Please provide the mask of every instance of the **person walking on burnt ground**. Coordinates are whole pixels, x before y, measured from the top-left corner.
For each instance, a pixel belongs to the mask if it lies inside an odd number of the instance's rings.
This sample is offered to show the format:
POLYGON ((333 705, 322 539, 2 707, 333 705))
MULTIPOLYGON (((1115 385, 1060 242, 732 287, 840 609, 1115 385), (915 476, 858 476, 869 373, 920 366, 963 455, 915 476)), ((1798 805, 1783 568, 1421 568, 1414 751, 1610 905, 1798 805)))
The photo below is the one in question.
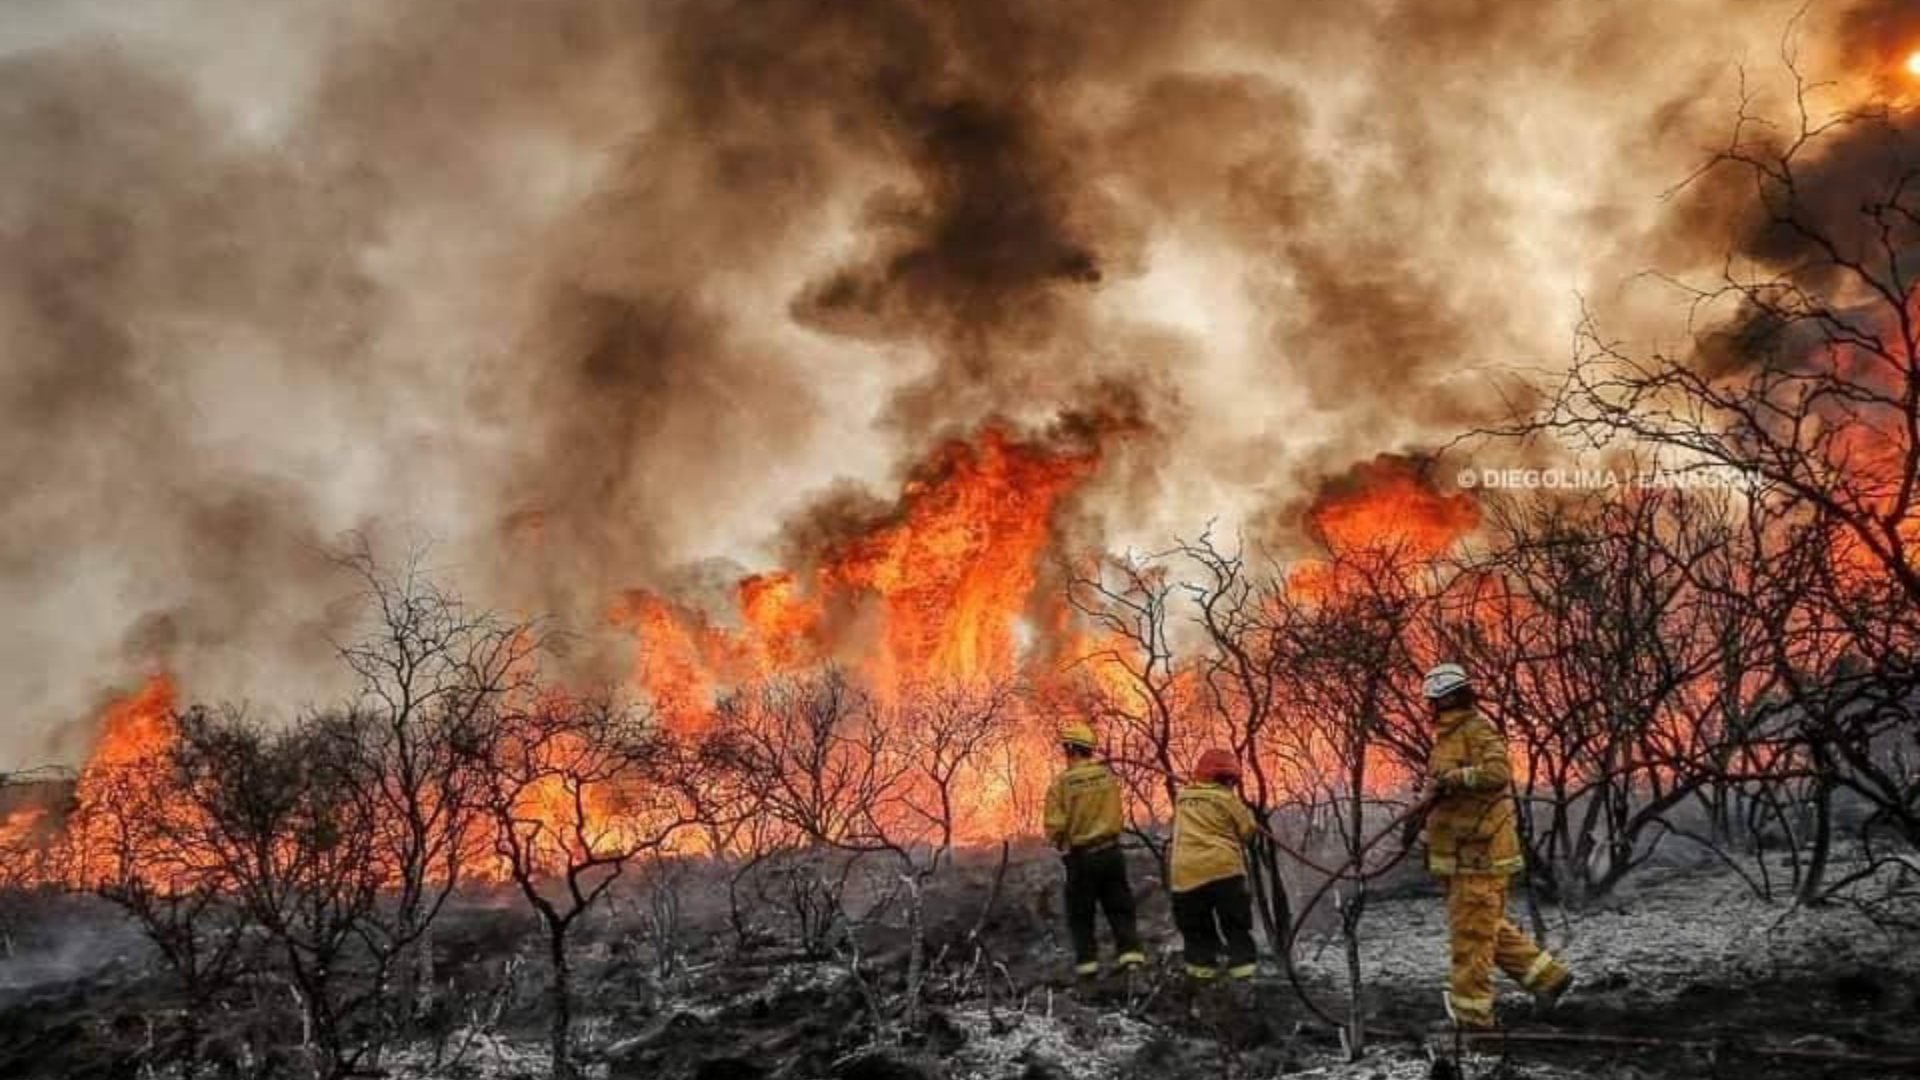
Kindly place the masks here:
POLYGON ((1146 958, 1138 932, 1135 905, 1120 839, 1124 823, 1120 785, 1107 765, 1095 757, 1096 740, 1089 725, 1071 722, 1059 730, 1059 741, 1068 764, 1047 791, 1044 815, 1045 838, 1062 853, 1066 871, 1065 898, 1077 978, 1090 980, 1101 972, 1096 934, 1096 913, 1104 912, 1114 940, 1116 969, 1127 971, 1143 966, 1146 958))
POLYGON ((1442 998, 1451 1024, 1471 1030, 1492 1028, 1495 1022, 1492 974, 1496 965, 1532 994, 1543 1011, 1554 1008, 1574 984, 1571 972, 1505 917, 1510 875, 1524 867, 1510 791, 1511 770, 1505 741, 1497 729, 1475 709, 1475 694, 1464 667, 1449 662, 1434 667, 1425 677, 1423 690, 1435 717, 1435 731, 1422 798, 1428 803, 1425 825, 1429 871, 1443 883, 1447 902, 1451 958, 1450 983, 1442 998))
POLYGON ((1237 983, 1255 975, 1257 958, 1244 846, 1257 830, 1253 814, 1236 792, 1242 770, 1232 752, 1213 748, 1201 756, 1192 781, 1181 788, 1176 797, 1169 874, 1173 916, 1183 941, 1186 972, 1195 982, 1212 982, 1222 973, 1237 983))

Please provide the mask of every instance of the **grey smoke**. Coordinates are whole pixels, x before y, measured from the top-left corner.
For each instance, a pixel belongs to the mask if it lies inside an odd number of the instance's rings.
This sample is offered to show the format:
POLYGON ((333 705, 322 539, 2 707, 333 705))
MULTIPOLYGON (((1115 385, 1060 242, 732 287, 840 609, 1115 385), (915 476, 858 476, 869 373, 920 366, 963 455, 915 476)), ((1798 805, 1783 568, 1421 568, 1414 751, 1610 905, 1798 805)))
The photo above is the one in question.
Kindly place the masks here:
MULTIPOLYGON (((765 566, 838 481, 880 497, 930 443, 993 418, 1034 429, 1123 406, 1129 434, 1074 513, 1113 544, 1153 541, 1213 517, 1254 521, 1357 460, 1422 445, 1486 407, 1482 366, 1559 360, 1576 291, 1604 292, 1675 242, 1658 193, 1685 171, 1730 102, 1731 60, 1771 47, 1788 6, 1706 0, 1661 6, 1517 0, 1334 7, 1217 0, 1154 5, 941 3, 931 0, 595 0, 106 4, 13 0, 0 14, 0 445, 0 684, 13 708, 0 765, 78 757, 99 698, 157 664, 178 669, 189 696, 291 704, 329 692, 324 638, 349 616, 322 553, 347 528, 440 539, 439 559, 477 598, 594 628, 618 589, 669 581, 705 558, 765 566)), ((1634 325, 1663 313, 1621 300, 1634 325)))

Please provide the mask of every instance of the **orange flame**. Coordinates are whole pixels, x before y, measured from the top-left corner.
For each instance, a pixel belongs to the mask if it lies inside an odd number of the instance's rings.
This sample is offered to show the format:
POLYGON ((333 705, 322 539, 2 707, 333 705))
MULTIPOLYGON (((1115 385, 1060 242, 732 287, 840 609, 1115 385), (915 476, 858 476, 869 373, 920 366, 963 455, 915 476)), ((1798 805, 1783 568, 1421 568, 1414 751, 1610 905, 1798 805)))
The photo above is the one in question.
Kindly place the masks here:
MULTIPOLYGON (((1067 640, 1064 610, 1040 611, 1033 627, 1025 624, 1036 605, 1041 559, 1052 542, 1057 509, 1095 470, 1098 453, 1017 440, 1000 428, 987 428, 976 440, 944 443, 909 477, 892 512, 810 555, 810 572, 778 570, 744 578, 734 588, 738 630, 724 630, 699 613, 644 592, 628 593, 612 615, 640 639, 635 679, 677 732, 698 733, 710 726, 715 694, 850 655, 886 722, 912 728, 926 695, 1002 682, 1046 655, 1022 646, 1022 627, 1038 631, 1047 642, 1067 640)), ((1050 741, 1028 717, 1009 718, 1005 746, 1021 749, 969 768, 964 786, 965 819, 956 823, 964 838, 979 839, 1019 829, 1051 766, 1050 741)))
POLYGON ((864 650, 863 674, 881 698, 892 701, 903 687, 924 683, 966 683, 1007 678, 1023 663, 1018 629, 1034 598, 1040 558, 1048 545, 1057 506, 1091 474, 1097 461, 1092 451, 1064 451, 1016 441, 999 429, 987 429, 977 441, 943 444, 906 483, 894 512, 866 530, 828 546, 808 576, 783 569, 745 578, 734 589, 740 630, 722 630, 697 613, 645 592, 630 592, 611 616, 641 639, 635 678, 679 730, 700 730, 702 714, 719 690, 830 659, 837 644, 852 648, 856 613, 874 612, 879 621, 879 647, 864 650))
POLYGON ((171 747, 178 733, 174 718, 176 690, 170 677, 161 672, 151 676, 139 691, 110 705, 103 716, 98 740, 79 779, 77 796, 81 805, 86 805, 103 777, 113 770, 150 761, 171 747))
POLYGON ((873 672, 877 686, 896 687, 917 680, 957 682, 1004 678, 1017 667, 1016 627, 1033 594, 1039 557, 1046 546, 1058 501, 1090 475, 1096 462, 1092 454, 1061 454, 1014 443, 1003 432, 989 428, 976 445, 949 442, 905 487, 897 520, 848 542, 832 553, 821 575, 829 590, 843 595, 879 597, 884 615, 885 645, 873 672))
MULTIPOLYGON (((72 809, 59 842, 66 883, 90 888, 105 881, 121 867, 118 860, 130 853, 120 850, 128 822, 137 821, 144 827, 157 826, 151 815, 182 813, 177 802, 160 789, 164 774, 158 767, 179 735, 175 717, 176 688, 170 676, 157 672, 136 692, 111 703, 102 715, 98 738, 75 784, 72 809)), ((131 869, 143 878, 163 877, 173 871, 137 865, 131 869)))
POLYGON ((1441 554, 1479 524, 1479 509, 1471 497, 1464 494, 1442 495, 1405 458, 1383 455, 1355 466, 1344 482, 1326 491, 1307 514, 1314 531, 1336 552, 1393 549, 1418 560, 1441 554))
POLYGON ((1407 458, 1384 454, 1355 466, 1346 477, 1329 486, 1307 512, 1308 525, 1327 550, 1329 558, 1301 563, 1289 578, 1289 584, 1308 599, 1331 596, 1357 585, 1369 574, 1395 573, 1443 555, 1479 524, 1479 507, 1469 495, 1438 493, 1407 458))

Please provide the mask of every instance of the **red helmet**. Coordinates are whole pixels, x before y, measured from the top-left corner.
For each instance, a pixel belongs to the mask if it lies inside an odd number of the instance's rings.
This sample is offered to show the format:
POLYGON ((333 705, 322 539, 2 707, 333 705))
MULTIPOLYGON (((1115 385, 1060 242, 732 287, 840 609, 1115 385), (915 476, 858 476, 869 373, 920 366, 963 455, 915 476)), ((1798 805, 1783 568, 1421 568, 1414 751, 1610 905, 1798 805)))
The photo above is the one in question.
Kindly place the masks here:
POLYGON ((1201 755, 1195 771, 1197 778, 1203 782, 1214 781, 1231 783, 1238 782, 1241 776, 1240 762, 1230 750, 1216 748, 1208 750, 1201 755))

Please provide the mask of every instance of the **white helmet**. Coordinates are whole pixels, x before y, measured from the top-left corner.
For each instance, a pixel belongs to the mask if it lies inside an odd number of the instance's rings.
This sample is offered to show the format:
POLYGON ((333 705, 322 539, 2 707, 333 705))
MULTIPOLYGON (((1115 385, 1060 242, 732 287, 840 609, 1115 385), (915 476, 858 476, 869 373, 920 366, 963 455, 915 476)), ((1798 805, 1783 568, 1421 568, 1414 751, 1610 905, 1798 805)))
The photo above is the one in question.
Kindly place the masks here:
POLYGON ((1429 700, 1441 699, 1454 692, 1471 684, 1466 671, 1462 665, 1455 663, 1442 663, 1432 668, 1425 676, 1423 688, 1424 696, 1429 700))

